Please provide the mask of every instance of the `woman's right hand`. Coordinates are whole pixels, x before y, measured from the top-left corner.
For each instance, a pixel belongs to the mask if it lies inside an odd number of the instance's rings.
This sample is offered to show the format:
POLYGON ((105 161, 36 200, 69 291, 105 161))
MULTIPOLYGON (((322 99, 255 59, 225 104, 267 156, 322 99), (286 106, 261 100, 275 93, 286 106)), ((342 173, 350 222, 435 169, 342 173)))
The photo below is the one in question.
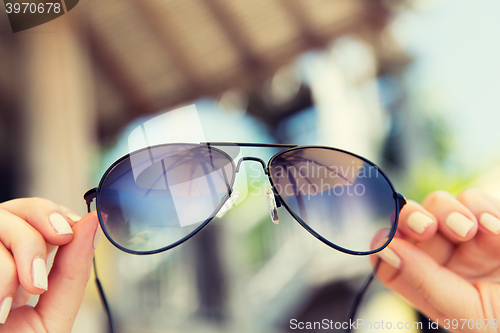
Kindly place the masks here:
POLYGON ((0 204, 0 324, 0 332, 40 332, 69 333, 83 298, 84 290, 90 275, 95 243, 101 235, 96 214, 92 212, 81 218, 66 208, 41 198, 27 198, 8 201, 0 204), (56 249, 58 247, 50 274, 47 274, 46 264, 47 254, 56 249), (26 305, 31 295, 41 295, 36 307, 26 305))
MULTIPOLYGON (((377 274, 382 283, 402 295, 424 314, 445 329, 454 332, 500 332, 500 201, 476 189, 470 189, 460 193, 456 198, 446 192, 441 191, 432 193, 420 204, 410 200, 401 212, 397 236, 389 246, 378 254, 383 260, 377 274)), ((376 255, 371 260, 376 262, 376 255)))

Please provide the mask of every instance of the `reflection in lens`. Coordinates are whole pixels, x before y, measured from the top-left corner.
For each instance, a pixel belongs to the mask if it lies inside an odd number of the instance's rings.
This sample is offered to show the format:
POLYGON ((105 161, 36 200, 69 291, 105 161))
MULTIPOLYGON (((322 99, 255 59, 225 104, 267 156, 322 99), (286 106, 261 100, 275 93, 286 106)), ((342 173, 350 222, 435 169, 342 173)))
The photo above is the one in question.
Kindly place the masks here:
POLYGON ((227 196, 234 181, 234 165, 230 157, 220 150, 201 145, 173 144, 152 147, 132 153, 112 167, 99 186, 98 199, 98 211, 106 233, 116 244, 128 250, 142 252, 159 250, 178 242, 213 217, 227 196))
POLYGON ((395 221, 396 201, 393 188, 387 179, 376 166, 348 153, 326 148, 300 148, 284 152, 273 159, 270 166, 271 177, 278 193, 292 212, 316 233, 332 243, 345 249, 360 252, 366 252, 374 250, 371 246, 373 238, 377 235, 377 243, 379 247, 384 244, 395 221), (386 235, 384 240, 379 239, 381 234, 386 235))

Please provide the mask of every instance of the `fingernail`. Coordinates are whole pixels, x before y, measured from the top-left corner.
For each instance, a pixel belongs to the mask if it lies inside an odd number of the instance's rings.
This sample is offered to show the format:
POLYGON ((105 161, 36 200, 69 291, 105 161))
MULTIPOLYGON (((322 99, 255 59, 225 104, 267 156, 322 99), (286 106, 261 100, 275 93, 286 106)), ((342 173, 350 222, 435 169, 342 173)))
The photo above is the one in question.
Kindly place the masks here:
POLYGON ((492 215, 488 213, 483 213, 480 218, 480 224, 486 228, 488 230, 498 235, 500 234, 500 219, 499 219, 492 215))
POLYGON ((33 260, 32 265, 32 272, 33 286, 45 290, 47 290, 48 283, 47 276, 47 272, 45 260, 39 257, 38 257, 33 260))
POLYGON ((74 213, 70 212, 69 212, 65 214, 67 215, 66 216, 72 220, 72 221, 76 222, 80 220, 81 218, 82 217, 74 213))
POLYGON ((62 235, 73 234, 73 232, 68 222, 67 221, 61 214, 57 213, 54 213, 49 216, 49 219, 50 223, 57 233, 57 234, 62 235))
POLYGON ((474 225, 474 223, 469 219, 462 214, 457 212, 452 212, 448 217, 445 224, 457 234, 462 237, 465 237, 470 230, 471 230, 474 225))
POLYGON ((103 233, 103 232, 100 225, 97 225, 97 226, 94 237, 93 244, 93 248, 96 249, 102 237, 103 233))
POLYGON ((380 258, 393 267, 399 269, 401 265, 401 260, 394 251, 389 248, 385 248, 385 249, 379 252, 378 254, 380 258))
POLYGON ((13 298, 11 297, 7 297, 3 299, 3 300, 0 304, 0 324, 4 324, 5 323, 8 316, 9 315, 12 304, 13 298))
POLYGON ((410 215, 407 221, 408 226, 414 231, 419 234, 423 234, 427 227, 431 225, 433 223, 433 219, 431 218, 427 215, 419 211, 416 211, 410 215))

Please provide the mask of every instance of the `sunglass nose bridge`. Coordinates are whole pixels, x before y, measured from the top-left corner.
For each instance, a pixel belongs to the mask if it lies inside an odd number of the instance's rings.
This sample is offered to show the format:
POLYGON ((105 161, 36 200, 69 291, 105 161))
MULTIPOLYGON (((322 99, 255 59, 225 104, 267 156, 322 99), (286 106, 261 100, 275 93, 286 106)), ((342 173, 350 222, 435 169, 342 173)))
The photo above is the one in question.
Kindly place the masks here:
POLYGON ((268 173, 265 162, 261 159, 256 157, 242 157, 238 162, 236 168, 236 173, 239 172, 240 167, 242 162, 245 161, 254 161, 259 162, 262 166, 265 174, 268 175, 268 173))
POLYGON ((269 189, 266 193, 267 202, 271 218, 273 222, 273 223, 277 224, 279 223, 279 219, 276 202, 274 193, 272 189, 269 189))
POLYGON ((234 206, 239 197, 240 193, 238 190, 234 190, 231 194, 231 195, 217 213, 216 216, 216 217, 221 218, 234 206))

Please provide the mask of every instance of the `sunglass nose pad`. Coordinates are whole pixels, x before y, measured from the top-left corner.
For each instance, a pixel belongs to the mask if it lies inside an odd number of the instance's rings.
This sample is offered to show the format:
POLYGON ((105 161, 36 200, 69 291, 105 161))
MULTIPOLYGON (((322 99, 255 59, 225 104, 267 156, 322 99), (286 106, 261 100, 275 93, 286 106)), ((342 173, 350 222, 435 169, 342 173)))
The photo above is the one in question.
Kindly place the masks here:
POLYGON ((278 224, 279 223, 279 219, 276 202, 273 190, 269 189, 266 193, 267 202, 271 218, 274 224, 278 224))
POLYGON ((234 190, 231 195, 228 199, 220 209, 218 213, 217 212, 216 217, 221 218, 234 206, 239 197, 240 193, 238 190, 234 190))

